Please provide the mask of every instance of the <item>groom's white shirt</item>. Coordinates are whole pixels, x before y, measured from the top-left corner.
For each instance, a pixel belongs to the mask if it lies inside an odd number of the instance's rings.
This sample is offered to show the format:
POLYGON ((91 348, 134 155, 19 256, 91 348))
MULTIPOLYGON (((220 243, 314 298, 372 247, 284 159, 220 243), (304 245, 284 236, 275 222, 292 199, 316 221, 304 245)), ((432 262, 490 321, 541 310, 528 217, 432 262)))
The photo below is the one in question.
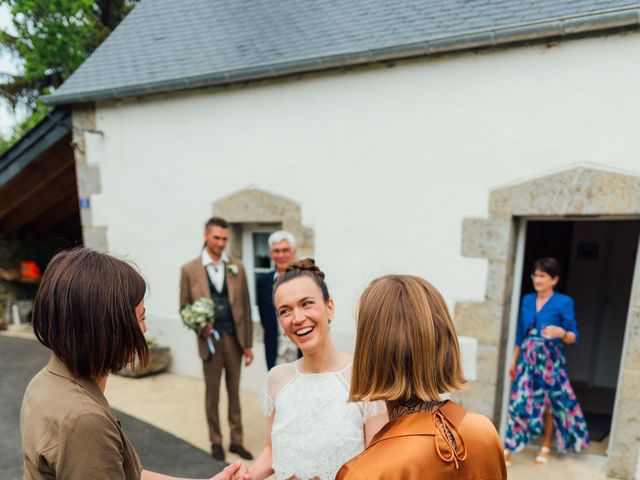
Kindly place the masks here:
POLYGON ((201 255, 202 263, 206 270, 209 278, 218 292, 222 291, 224 283, 225 269, 225 265, 229 262, 229 258, 224 252, 221 256, 220 262, 216 264, 208 253, 205 247, 201 255))

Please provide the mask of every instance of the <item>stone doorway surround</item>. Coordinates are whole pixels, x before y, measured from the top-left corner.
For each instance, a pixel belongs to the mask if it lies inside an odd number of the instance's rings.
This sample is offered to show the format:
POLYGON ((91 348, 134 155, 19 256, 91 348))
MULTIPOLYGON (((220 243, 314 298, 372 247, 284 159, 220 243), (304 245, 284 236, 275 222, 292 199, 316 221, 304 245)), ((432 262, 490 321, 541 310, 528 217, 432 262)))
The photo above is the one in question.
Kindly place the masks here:
POLYGON ((221 217, 229 222, 231 228, 230 253, 237 258, 241 258, 242 247, 241 242, 243 225, 252 224, 278 225, 278 228, 288 231, 294 235, 297 241, 297 256, 301 258, 312 256, 314 251, 314 234, 313 230, 301 224, 301 209, 299 205, 290 199, 255 188, 246 188, 216 201, 213 205, 213 215, 221 217))
MULTIPOLYGON (((598 168, 580 166, 492 191, 489 200, 489 218, 468 218, 463 221, 462 255, 466 257, 485 258, 489 263, 484 302, 458 302, 455 307, 455 323, 459 334, 478 338, 477 379, 464 391, 456 395, 465 408, 485 414, 498 424, 500 420, 504 382, 504 366, 511 353, 507 351, 518 223, 521 217, 575 218, 604 219, 617 216, 640 218, 640 177, 598 168)), ((607 472, 609 476, 625 479, 635 478, 640 452, 640 320, 640 262, 637 258, 632 288, 608 454, 607 472)))

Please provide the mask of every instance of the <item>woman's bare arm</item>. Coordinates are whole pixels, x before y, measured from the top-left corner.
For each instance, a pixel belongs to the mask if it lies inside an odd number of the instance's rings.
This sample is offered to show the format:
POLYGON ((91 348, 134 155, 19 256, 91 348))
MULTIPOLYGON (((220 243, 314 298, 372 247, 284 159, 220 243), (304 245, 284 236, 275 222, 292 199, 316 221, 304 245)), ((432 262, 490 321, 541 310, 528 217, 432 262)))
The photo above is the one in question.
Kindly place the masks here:
MULTIPOLYGON (((223 471, 207 480, 231 480, 234 474, 239 470, 241 466, 241 462, 237 462, 226 467, 225 467, 223 471)), ((160 473, 143 470, 141 476, 141 480, 190 480, 182 477, 176 477, 165 475, 160 473)))
POLYGON ((389 420, 386 408, 383 413, 368 418, 365 422, 364 427, 365 443, 365 447, 368 446, 371 441, 375 435, 389 420))
POLYGON ((266 479, 274 473, 272 465, 272 447, 271 436, 274 418, 275 416, 275 407, 272 415, 269 416, 267 420, 266 445, 262 452, 257 457, 249 469, 248 474, 244 476, 245 479, 258 480, 266 479))

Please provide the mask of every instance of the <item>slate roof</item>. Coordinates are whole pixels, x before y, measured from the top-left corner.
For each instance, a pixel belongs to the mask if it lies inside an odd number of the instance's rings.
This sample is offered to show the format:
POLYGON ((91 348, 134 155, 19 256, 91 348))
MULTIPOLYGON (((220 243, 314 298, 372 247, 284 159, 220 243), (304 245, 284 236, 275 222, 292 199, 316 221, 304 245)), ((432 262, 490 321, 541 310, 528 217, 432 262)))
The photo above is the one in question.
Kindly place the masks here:
POLYGON ((60 104, 114 98, 228 83, 380 60, 490 46, 538 38, 567 36, 588 31, 608 31, 614 27, 637 26, 640 22, 640 0, 142 0, 106 40, 54 94, 44 98, 45 103, 60 104))
POLYGON ((34 161, 44 152, 71 133, 71 110, 67 107, 57 107, 35 126, 26 133, 14 144, 0 156, 0 189, 34 161))

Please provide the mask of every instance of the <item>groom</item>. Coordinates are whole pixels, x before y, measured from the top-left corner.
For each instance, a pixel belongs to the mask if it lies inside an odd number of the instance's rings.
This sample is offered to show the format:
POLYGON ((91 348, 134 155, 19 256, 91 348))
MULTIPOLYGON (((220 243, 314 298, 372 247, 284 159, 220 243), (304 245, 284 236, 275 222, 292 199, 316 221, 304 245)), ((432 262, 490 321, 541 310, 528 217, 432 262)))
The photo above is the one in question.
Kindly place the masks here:
POLYGON ((211 298, 215 305, 215 328, 221 338, 213 342, 215 353, 211 352, 206 340, 212 332, 210 325, 203 331, 198 339, 198 350, 202 360, 205 383, 205 403, 212 457, 218 460, 224 461, 225 455, 222 445, 218 408, 221 374, 225 370, 225 380, 229 401, 228 412, 231 440, 229 451, 238 454, 242 459, 252 460, 252 455, 243 446, 243 436, 239 392, 242 357, 246 358, 244 362, 246 367, 253 361, 251 309, 245 271, 241 262, 227 256, 224 252, 229 236, 229 226, 225 219, 214 217, 206 222, 204 234, 204 248, 198 257, 182 266, 180 284, 180 308, 202 297, 211 298))

